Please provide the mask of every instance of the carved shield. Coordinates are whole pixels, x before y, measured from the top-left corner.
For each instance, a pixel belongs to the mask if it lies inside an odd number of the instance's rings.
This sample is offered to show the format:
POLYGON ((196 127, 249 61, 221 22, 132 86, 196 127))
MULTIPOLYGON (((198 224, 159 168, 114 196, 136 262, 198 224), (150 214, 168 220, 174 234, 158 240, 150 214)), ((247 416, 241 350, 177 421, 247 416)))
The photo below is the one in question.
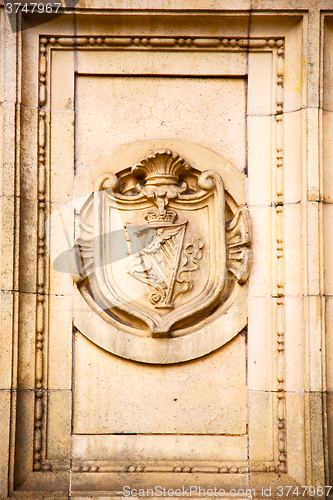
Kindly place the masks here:
POLYGON ((210 170, 200 172, 194 169, 176 153, 166 150, 159 150, 144 158, 131 168, 116 174, 106 174, 97 179, 93 198, 88 201, 80 212, 81 232, 76 244, 77 260, 81 267, 74 277, 80 289, 83 282, 91 297, 90 304, 97 307, 123 327, 127 325, 135 326, 137 334, 146 337, 172 337, 177 334, 177 330, 200 323, 214 308, 228 297, 234 280, 245 281, 248 276, 251 250, 246 246, 250 243, 249 222, 245 207, 239 210, 233 220, 226 223, 225 193, 222 178, 218 173, 210 170))

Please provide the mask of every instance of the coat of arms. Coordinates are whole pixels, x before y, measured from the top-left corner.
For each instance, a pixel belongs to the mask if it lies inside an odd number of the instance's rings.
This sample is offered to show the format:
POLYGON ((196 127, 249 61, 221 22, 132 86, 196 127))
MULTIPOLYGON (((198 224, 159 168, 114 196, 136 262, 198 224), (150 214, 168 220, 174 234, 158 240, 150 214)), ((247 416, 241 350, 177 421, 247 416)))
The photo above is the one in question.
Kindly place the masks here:
POLYGON ((134 325, 139 335, 150 337, 171 337, 174 330, 199 323, 203 320, 230 295, 234 281, 244 283, 248 277, 251 260, 249 216, 246 207, 240 207, 231 220, 227 220, 224 185, 221 176, 213 170, 199 171, 176 153, 166 149, 152 152, 133 166, 116 174, 107 173, 96 180, 94 194, 80 210, 80 234, 76 241, 75 248, 78 271, 74 277, 79 288, 89 294, 91 307, 118 322, 121 328, 134 325))

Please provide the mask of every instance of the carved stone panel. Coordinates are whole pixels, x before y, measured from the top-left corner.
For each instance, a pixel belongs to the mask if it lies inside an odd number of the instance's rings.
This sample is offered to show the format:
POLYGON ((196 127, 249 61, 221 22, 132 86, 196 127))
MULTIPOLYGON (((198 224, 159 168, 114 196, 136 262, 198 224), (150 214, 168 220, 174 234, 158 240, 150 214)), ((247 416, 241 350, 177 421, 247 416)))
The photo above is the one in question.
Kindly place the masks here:
MULTIPOLYGON (((95 313, 91 321, 83 322, 81 304, 73 322, 82 333, 105 349, 126 358, 153 363, 174 363, 201 356, 221 346, 237 334, 246 325, 246 312, 242 284, 246 283, 252 259, 250 219, 246 206, 238 207, 231 194, 225 191, 223 180, 219 172, 224 159, 212 154, 218 170, 196 170, 177 153, 167 149, 160 149, 148 154, 136 164, 117 173, 104 173, 96 179, 94 192, 80 210, 78 226, 80 233, 73 250, 73 277, 82 296, 95 313), (215 319, 211 318, 209 327, 202 324, 213 310, 215 319), (242 320, 230 325, 231 319, 237 314, 242 320)), ((240 175, 234 174, 233 179, 236 184, 243 181, 240 175)), ((235 168, 228 164, 230 179, 235 168)), ((204 148, 201 148, 202 160, 206 161, 204 148)), ((191 158, 191 144, 187 146, 191 158)))
POLYGON ((2 298, 0 424, 6 439, 0 443, 0 498, 47 500, 74 498, 120 498, 126 485, 131 489, 195 487, 224 489, 226 498, 255 487, 254 498, 266 497, 261 488, 272 488, 271 498, 276 498, 280 488, 323 485, 328 472, 326 447, 328 429, 332 429, 332 398, 323 391, 333 388, 329 351, 332 345, 330 251, 321 256, 322 239, 329 248, 332 193, 330 168, 331 75, 332 18, 326 15, 327 2, 287 6, 283 1, 235 6, 223 0, 211 6, 201 0, 149 2, 115 0, 110 7, 91 0, 82 0, 55 19, 18 11, 19 33, 12 33, 7 17, 1 16, 3 68, 0 78, 6 81, 0 113, 3 126, 2 257, 2 298), (319 80, 324 82, 323 152, 325 169, 319 165, 319 80), (323 39, 324 62, 314 47, 323 39), (324 319, 323 286, 326 294, 326 323, 324 319), (322 66, 326 77, 317 79, 322 66), (320 15, 324 31, 320 39, 320 15))

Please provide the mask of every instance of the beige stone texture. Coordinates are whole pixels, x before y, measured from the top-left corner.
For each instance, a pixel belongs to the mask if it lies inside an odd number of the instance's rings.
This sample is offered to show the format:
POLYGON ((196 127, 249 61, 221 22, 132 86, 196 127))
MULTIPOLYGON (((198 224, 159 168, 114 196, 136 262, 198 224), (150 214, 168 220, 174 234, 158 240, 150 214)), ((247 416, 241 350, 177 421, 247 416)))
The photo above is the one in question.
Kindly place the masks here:
POLYGON ((333 221, 333 205, 326 203, 323 206, 323 231, 324 253, 324 262, 326 265, 324 269, 324 290, 325 296, 329 297, 333 295, 333 274, 332 269, 330 265, 330 247, 332 239, 332 234, 330 230, 331 224, 333 221))
POLYGON ((274 319, 274 304, 270 298, 266 297, 249 297, 248 304, 248 386, 250 390, 264 392, 274 390, 275 386, 274 360, 275 358, 275 346, 272 341, 272 319, 274 319), (260 317, 256 316, 259 309, 261 312, 260 317), (257 348, 258 343, 261 346, 259 351, 257 348))
POLYGON ((270 206, 272 199, 272 173, 270 169, 263 169, 262 166, 270 161, 272 146, 272 118, 269 113, 265 116, 249 116, 247 121, 248 127, 248 168, 249 172, 248 187, 248 200, 249 205, 253 205, 270 206))
POLYGON ((0 500, 123 499, 126 485, 132 498, 158 496, 156 486, 172 491, 193 488, 192 499, 217 497, 206 490, 223 489, 225 498, 322 498, 333 483, 333 183, 332 166, 333 100, 333 8, 331 0, 84 0, 63 3, 60 16, 20 12, 10 22, 5 5, 0 6, 0 222, 1 226, 0 365, 0 500))
POLYGON ((20 290, 23 294, 28 293, 36 293, 36 286, 37 262, 36 255, 34 255, 37 243, 37 236, 36 232, 37 222, 37 200, 31 200, 22 198, 21 200, 20 207, 23 214, 24 212, 26 223, 21 227, 20 236, 20 242, 26 251, 20 267, 24 269, 22 280, 20 280, 20 290))
POLYGON ((68 457, 71 453, 71 448, 72 444, 71 439, 71 423, 69 419, 62 417, 71 411, 71 400, 72 396, 70 390, 50 390, 47 395, 48 405, 49 422, 47 432, 47 442, 48 458, 59 460, 64 459, 68 461, 68 457))
POLYGON ((48 342, 48 388, 51 390, 70 390, 72 385, 72 337, 71 333, 72 317, 73 314, 71 300, 66 296, 56 296, 50 296, 49 304, 50 312, 50 324, 48 342))
POLYGON ((2 438, 0 446, 1 457, 0 478, 0 495, 4 497, 7 496, 8 486, 8 476, 7 465, 9 461, 9 449, 8 444, 10 436, 10 416, 11 410, 10 406, 11 400, 10 390, 1 390, 0 395, 0 424, 1 434, 2 438))
POLYGON ((145 436, 140 435, 116 435, 102 435, 92 436, 75 435, 73 441, 73 459, 81 459, 88 456, 90 460, 99 460, 108 459, 111 450, 114 460, 155 461, 184 461, 184 457, 189 461, 219 461, 222 454, 225 460, 237 460, 246 462, 247 456, 247 437, 239 436, 235 439, 225 435, 214 436, 204 435, 170 435, 166 434, 145 436))
MULTIPOLYGON (((75 237, 73 219, 74 221, 74 204, 71 202, 66 203, 62 202, 52 203, 48 215, 45 220, 46 240, 47 249, 52 263, 49 267, 49 277, 50 295, 71 297, 73 289, 73 282, 69 270, 68 260, 66 258, 66 252, 70 249, 74 242, 75 237)), ((70 297, 67 307, 71 307, 70 297)))
POLYGON ((285 157, 284 166, 285 170, 284 181, 284 197, 285 203, 295 204, 300 202, 303 198, 304 181, 303 177, 302 166, 303 154, 301 137, 302 139, 302 126, 303 120, 302 111, 298 110, 286 114, 284 118, 285 132, 285 138, 284 142, 285 146, 285 157))
POLYGON ((325 348, 327 360, 326 375, 326 383, 327 391, 333 392, 333 375, 332 362, 333 348, 332 344, 333 340, 333 335, 332 314, 333 301, 332 297, 326 297, 325 299, 326 333, 326 343, 325 348))
MULTIPOLYGON (((245 98, 245 81, 236 78, 231 88, 229 78, 185 78, 137 76, 123 77, 88 77, 78 77, 77 92, 78 113, 77 117, 78 151, 79 162, 77 167, 80 171, 105 149, 107 143, 107 149, 113 150, 122 144, 153 137, 159 137, 183 140, 208 147, 226 158, 241 170, 245 167, 245 118, 244 114, 245 98), (232 119, 235 123, 232 133, 228 125, 232 119), (101 118, 94 123, 96 114, 101 118), (193 101, 197 104, 193 108, 193 101)), ((163 59, 163 66, 169 63, 163 59)), ((191 73, 185 70, 182 74, 191 73)))
POLYGON ((253 261, 251 273, 249 280, 248 293, 250 297, 264 297, 269 296, 272 292, 272 275, 271 271, 272 265, 272 234, 271 230, 272 224, 272 210, 270 207, 260 206, 250 206, 249 210, 251 218, 253 234, 252 248, 253 250, 253 261))
POLYGON ((25 293, 20 295, 19 307, 21 312, 20 317, 19 328, 20 332, 15 341, 14 347, 19 351, 19 356, 20 358, 17 363, 17 373, 15 374, 17 378, 17 389, 22 390, 33 390, 35 385, 35 339, 28 333, 35 330, 36 316, 36 294, 31 294, 25 293))
POLYGON ((13 319, 13 311, 14 293, 10 291, 2 292, 0 306, 1 310, 2 332, 2 341, 0 345, 0 366, 2 366, 0 382, 0 386, 1 390, 10 390, 12 385, 12 362, 13 348, 12 341, 13 319))
POLYGON ((22 122, 27 124, 27 126, 22 132, 21 166, 22 180, 20 187, 20 193, 22 200, 36 201, 37 197, 37 173, 36 169, 37 155, 37 148, 31 148, 30 145, 37 142, 37 130, 38 116, 36 108, 32 107, 28 107, 23 105, 21 109, 21 118, 22 122))
POLYGON ((72 203, 73 199, 74 179, 68 180, 64 186, 63 179, 69 171, 73 172, 74 168, 73 148, 74 140, 74 114, 71 110, 63 111, 55 110, 51 111, 52 117, 51 140, 53 145, 60 143, 60 147, 52 147, 50 153, 52 161, 57 165, 57 169, 51 174, 51 181, 50 196, 53 203, 72 203))
POLYGON ((333 182, 332 173, 332 159, 329 153, 332 147, 332 140, 333 134, 332 130, 333 122, 333 115, 332 111, 323 110, 322 118, 323 124, 323 148, 326 160, 325 166, 323 170, 323 197, 324 201, 328 203, 332 203, 333 182))
POLYGON ((249 421, 249 439, 248 444, 249 448, 248 457, 250 466, 253 464, 263 461, 274 461, 274 448, 273 444, 275 431, 273 423, 273 413, 275 409, 274 400, 274 394, 270 391, 249 390, 248 395, 249 421), (265 407, 265 411, 261 410, 265 407))
POLYGON ((15 198, 12 196, 1 196, 1 218, 2 222, 1 249, 1 268, 2 272, 1 279, 1 289, 7 291, 13 291, 13 269, 14 265, 13 261, 14 241, 14 222, 15 218, 14 216, 15 198))
POLYGON ((305 305, 303 299, 300 297, 286 297, 285 302, 285 366, 287 374, 286 381, 286 391, 295 392, 303 391, 305 387, 307 364, 304 358, 307 340, 303 321, 305 305), (295 370, 295 366, 298 366, 298 370, 295 370))
POLYGON ((285 288, 287 297, 297 297, 303 293, 302 273, 304 264, 302 257, 303 244, 304 246, 305 232, 301 224, 303 212, 302 211, 303 205, 300 203, 296 204, 285 204, 283 217, 285 242, 284 249, 285 260, 286 260, 284 272, 286 281, 285 288))

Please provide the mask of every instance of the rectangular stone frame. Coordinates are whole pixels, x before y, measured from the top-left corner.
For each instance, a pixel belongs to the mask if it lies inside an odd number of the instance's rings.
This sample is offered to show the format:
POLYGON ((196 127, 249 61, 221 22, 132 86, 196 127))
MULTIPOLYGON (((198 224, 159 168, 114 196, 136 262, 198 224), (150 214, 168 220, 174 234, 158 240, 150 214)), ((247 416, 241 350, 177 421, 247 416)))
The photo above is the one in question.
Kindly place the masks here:
MULTIPOLYGON (((180 467, 176 463, 165 468, 158 466, 150 470, 159 473, 160 484, 188 484, 190 472, 199 474, 199 484, 247 487, 250 473, 251 485, 300 484, 323 484, 323 453, 318 443, 322 442, 321 423, 315 424, 311 416, 314 407, 322 416, 320 396, 304 396, 315 368, 304 364, 310 347, 321 345, 320 328, 313 334, 311 314, 320 306, 320 296, 310 292, 300 264, 295 266, 298 255, 306 263, 306 247, 301 234, 308 222, 303 186, 291 183, 303 175, 305 156, 302 140, 305 94, 302 90, 302 31, 306 29, 307 16, 291 15, 281 18, 257 15, 252 18, 251 38, 247 38, 247 16, 239 15, 232 26, 226 22, 228 17, 214 13, 214 18, 196 15, 184 23, 181 15, 169 14, 150 44, 142 44, 142 39, 150 36, 144 15, 124 16, 121 33, 108 31, 107 20, 101 21, 101 32, 93 31, 79 20, 78 31, 74 38, 69 15, 64 16, 48 26, 23 32, 21 70, 24 78, 36 83, 39 77, 39 112, 35 85, 22 87, 21 134, 18 144, 21 149, 21 182, 14 193, 21 196, 20 269, 20 316, 16 311, 14 320, 19 326, 14 345, 18 360, 14 364, 14 384, 11 460, 11 489, 26 492, 44 491, 67 497, 70 475, 73 492, 118 490, 143 474, 149 486, 149 471, 135 466, 88 462, 71 464, 70 457, 49 461, 43 454, 48 432, 55 431, 48 419, 48 399, 54 388, 49 391, 48 382, 55 368, 59 369, 59 354, 49 340, 50 318, 61 311, 61 299, 54 301, 52 287, 56 287, 45 249, 45 218, 52 210, 52 204, 67 201, 52 197, 52 187, 68 178, 69 164, 74 173, 74 127, 69 124, 75 114, 72 106, 65 124, 52 124, 48 98, 55 84, 48 79, 52 72, 52 46, 64 51, 66 61, 59 76, 70 81, 69 98, 74 91, 75 52, 88 50, 90 46, 116 51, 121 43, 124 50, 167 50, 179 52, 190 49, 225 54, 241 53, 246 55, 245 71, 235 71, 236 62, 228 59, 224 75, 248 77, 248 168, 249 176, 248 201, 256 239, 254 243, 255 259, 249 289, 248 364, 249 431, 250 454, 248 464, 226 464, 180 467), (49 157, 56 126, 65 134, 64 149, 53 154, 66 155, 65 170, 50 173, 49 157), (272 58, 266 76, 258 75, 259 56, 272 58), (258 184, 251 182, 251 172, 263 172, 258 193, 258 184), (269 426, 273 440, 266 442, 261 429, 269 426), (212 35, 209 26, 217 22, 217 16, 220 22, 217 34, 212 35), (264 312, 262 325, 255 324, 258 309, 264 312), (42 451, 41 460, 36 459, 33 472, 33 446, 35 455, 42 451), (274 273, 260 266, 263 261, 271 264, 274 273), (263 135, 250 133, 254 124, 259 127, 263 135), (309 317, 305 331, 303 336, 303 317, 309 317), (188 41, 186 48, 177 41, 180 37, 188 41), (39 142, 38 179, 35 174, 39 142), (40 57, 36 54, 36 36, 39 41, 40 57), (263 414, 263 400, 271 411, 263 414), (293 225, 293 220, 302 220, 304 224, 293 225), (267 138, 267 148, 263 149, 263 137, 267 138), (271 333, 267 337, 267 324, 271 324, 271 333), (262 88, 263 83, 270 85, 269 91, 262 88), (270 168, 262 170, 268 160, 270 168), (289 141, 293 133, 296 142, 289 141), (273 362, 266 364, 265 356, 273 362)), ((55 438, 64 453, 71 440, 71 355, 63 364, 59 401, 52 404, 61 410, 64 426, 55 438)), ((71 318, 67 318, 68 332, 64 340, 67 352, 71 352, 72 338, 71 318)), ((71 289, 71 282, 61 282, 62 295, 67 286, 71 289)))

